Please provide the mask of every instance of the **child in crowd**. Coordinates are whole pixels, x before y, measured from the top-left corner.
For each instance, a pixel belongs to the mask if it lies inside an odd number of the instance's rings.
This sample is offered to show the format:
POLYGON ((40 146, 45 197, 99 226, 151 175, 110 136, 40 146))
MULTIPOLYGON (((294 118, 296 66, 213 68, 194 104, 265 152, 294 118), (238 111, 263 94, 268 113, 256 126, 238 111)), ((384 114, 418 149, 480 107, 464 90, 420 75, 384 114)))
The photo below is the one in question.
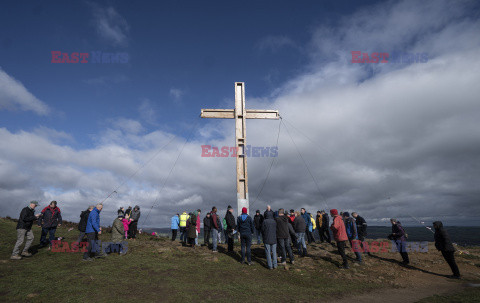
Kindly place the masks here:
POLYGON ((129 214, 127 214, 126 213, 125 218, 122 219, 123 224, 125 233, 125 239, 128 239, 128 232, 130 223, 134 220, 131 219, 129 214))

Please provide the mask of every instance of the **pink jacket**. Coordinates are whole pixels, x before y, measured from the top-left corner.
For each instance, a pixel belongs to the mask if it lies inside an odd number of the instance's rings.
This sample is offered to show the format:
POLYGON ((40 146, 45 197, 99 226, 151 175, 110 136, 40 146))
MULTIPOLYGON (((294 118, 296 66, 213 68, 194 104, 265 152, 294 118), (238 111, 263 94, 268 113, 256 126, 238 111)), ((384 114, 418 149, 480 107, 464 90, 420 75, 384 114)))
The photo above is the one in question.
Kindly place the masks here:
POLYGON ((200 219, 200 215, 197 215, 196 225, 196 229, 199 234, 200 232, 200 228, 201 224, 200 226, 201 222, 200 219))
POLYGON ((122 219, 123 224, 125 232, 126 231, 130 230, 129 229, 129 225, 132 221, 129 220, 131 219, 124 219, 126 218, 122 219))

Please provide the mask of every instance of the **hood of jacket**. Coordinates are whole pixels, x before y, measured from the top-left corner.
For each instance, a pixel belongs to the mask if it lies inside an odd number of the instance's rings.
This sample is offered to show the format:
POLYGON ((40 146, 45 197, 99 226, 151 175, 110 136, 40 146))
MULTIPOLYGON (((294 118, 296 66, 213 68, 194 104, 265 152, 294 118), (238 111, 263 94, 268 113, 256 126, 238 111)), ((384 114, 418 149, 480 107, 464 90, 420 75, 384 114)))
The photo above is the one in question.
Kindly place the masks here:
POLYGON ((437 221, 433 222, 433 225, 436 230, 439 230, 443 228, 443 223, 440 221, 437 221))

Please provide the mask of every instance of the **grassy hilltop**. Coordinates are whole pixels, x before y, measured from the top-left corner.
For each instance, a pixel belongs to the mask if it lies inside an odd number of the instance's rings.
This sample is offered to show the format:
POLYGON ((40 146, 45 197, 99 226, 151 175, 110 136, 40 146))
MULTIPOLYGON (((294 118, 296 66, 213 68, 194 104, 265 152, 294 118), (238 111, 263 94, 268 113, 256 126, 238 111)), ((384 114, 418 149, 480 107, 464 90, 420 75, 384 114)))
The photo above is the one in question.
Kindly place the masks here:
MULTIPOLYGON (((358 302, 438 302, 480 302, 480 287, 467 287, 467 284, 480 284, 480 248, 466 248, 470 254, 457 254, 457 262, 464 278, 460 281, 450 280, 443 276, 452 274, 448 266, 430 243, 428 253, 411 253, 412 268, 401 267, 398 262, 401 258, 398 253, 375 253, 372 257, 365 256, 363 265, 352 265, 350 270, 338 269, 340 258, 329 244, 316 244, 309 246, 309 257, 296 259, 296 264, 272 270, 265 268, 264 246, 252 245, 254 266, 248 266, 239 264, 239 245, 234 248, 238 253, 234 255, 224 255, 226 245, 219 245, 219 253, 215 254, 203 247, 195 249, 183 247, 179 243, 143 234, 135 241, 129 240, 127 255, 121 257, 117 254, 90 262, 82 262, 82 253, 68 253, 52 252, 45 248, 35 251, 40 237, 40 228, 34 226, 35 240, 32 248, 35 253, 33 257, 16 260, 9 259, 16 237, 14 220, 0 218, 0 231, 2 235, 0 242, 0 302, 114 302, 119 300, 138 302, 177 302, 200 301, 239 302, 277 301, 288 302, 328 302, 350 300, 358 302)), ((79 234, 76 228, 68 232, 69 226, 62 226, 57 231, 57 237, 65 237, 68 242, 74 242, 79 234)), ((99 238, 103 241, 110 241, 110 233, 105 233, 99 238)), ((350 250, 349 257, 354 256, 350 250)))

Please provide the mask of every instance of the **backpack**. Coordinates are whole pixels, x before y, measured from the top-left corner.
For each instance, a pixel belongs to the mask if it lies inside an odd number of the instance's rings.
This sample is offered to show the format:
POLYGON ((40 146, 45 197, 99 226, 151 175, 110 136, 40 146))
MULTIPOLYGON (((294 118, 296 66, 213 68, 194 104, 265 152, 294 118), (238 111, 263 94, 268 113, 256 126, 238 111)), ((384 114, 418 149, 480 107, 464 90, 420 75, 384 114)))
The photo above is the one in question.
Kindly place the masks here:
POLYGON ((222 223, 223 221, 223 229, 226 230, 227 229, 227 225, 226 220, 224 217, 222 223))

